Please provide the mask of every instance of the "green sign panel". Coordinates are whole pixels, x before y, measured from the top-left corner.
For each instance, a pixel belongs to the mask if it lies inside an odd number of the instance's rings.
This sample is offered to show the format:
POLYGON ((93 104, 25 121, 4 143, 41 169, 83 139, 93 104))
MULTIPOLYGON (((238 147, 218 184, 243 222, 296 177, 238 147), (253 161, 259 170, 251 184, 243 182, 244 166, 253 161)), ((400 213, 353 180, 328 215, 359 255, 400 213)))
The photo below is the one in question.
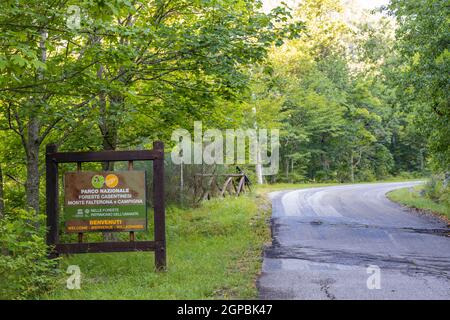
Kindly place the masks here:
POLYGON ((69 172, 64 175, 64 188, 65 192, 64 205, 65 224, 66 232, 72 233, 95 232, 110 232, 143 231, 147 229, 146 186, 145 171, 124 171, 122 172, 69 172))

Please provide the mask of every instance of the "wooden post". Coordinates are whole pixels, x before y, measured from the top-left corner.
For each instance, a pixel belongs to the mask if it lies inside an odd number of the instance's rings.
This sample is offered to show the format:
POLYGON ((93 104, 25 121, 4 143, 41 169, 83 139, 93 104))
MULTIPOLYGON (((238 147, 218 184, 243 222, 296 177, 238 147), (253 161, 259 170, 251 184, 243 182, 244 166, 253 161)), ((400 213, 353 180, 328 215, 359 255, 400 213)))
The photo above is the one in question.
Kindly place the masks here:
POLYGON ((165 202, 164 179, 164 144, 160 140, 153 143, 153 149, 159 152, 159 156, 153 161, 153 185, 154 207, 154 224, 156 248, 155 249, 155 262, 157 270, 164 270, 166 266, 166 250, 165 227, 165 202))
MULTIPOLYGON (((83 233, 81 232, 79 233, 78 234, 78 243, 83 243, 83 233)), ((77 172, 81 172, 82 170, 82 164, 81 162, 77 162, 77 172)))
MULTIPOLYGON (((130 231, 129 234, 129 240, 130 242, 134 242, 135 240, 135 235, 134 231, 130 231)), ((134 169, 134 165, 133 161, 128 161, 128 170, 131 171, 134 169)))
POLYGON ((46 146, 46 207, 47 219, 46 223, 47 227, 47 231, 46 242, 48 246, 52 246, 52 252, 49 253, 49 257, 52 258, 56 257, 58 255, 53 250, 56 245, 59 241, 58 228, 58 216, 59 212, 58 189, 58 165, 56 161, 52 158, 51 154, 57 152, 57 146, 54 144, 50 144, 46 146))
POLYGON ((224 197, 225 197, 226 190, 227 191, 229 191, 229 185, 231 182, 233 178, 227 176, 221 192, 221 196, 224 197))
POLYGON ((243 174, 242 177, 240 179, 237 192, 237 196, 239 196, 241 192, 242 190, 243 192, 243 188, 245 181, 245 177, 243 174))
POLYGON ((78 233, 78 243, 83 243, 83 233, 78 233))

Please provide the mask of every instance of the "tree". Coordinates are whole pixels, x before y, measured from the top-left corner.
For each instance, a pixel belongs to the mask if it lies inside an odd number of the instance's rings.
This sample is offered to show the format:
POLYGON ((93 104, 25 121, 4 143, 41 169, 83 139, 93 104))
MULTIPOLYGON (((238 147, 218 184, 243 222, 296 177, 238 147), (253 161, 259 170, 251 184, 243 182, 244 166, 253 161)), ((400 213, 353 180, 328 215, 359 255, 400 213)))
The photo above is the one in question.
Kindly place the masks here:
POLYGON ((75 100, 68 103, 65 97, 73 95, 80 96, 77 92, 78 85, 82 79, 81 75, 88 66, 83 58, 76 58, 68 52, 68 45, 74 35, 65 25, 64 16, 65 4, 60 3, 55 6, 46 1, 30 1, 26 3, 13 1, 3 1, 0 16, 0 27, 1 31, 0 40, 1 51, 0 60, 0 107, 4 116, 2 120, 6 122, 8 127, 19 136, 25 153, 27 170, 25 187, 27 206, 39 213, 39 185, 40 177, 39 166, 40 148, 43 142, 52 130, 58 128, 66 131, 68 127, 76 125, 76 120, 73 120, 87 102, 79 103, 75 100))
POLYGON ((398 26, 396 33, 397 39, 397 46, 401 59, 401 64, 397 69, 400 75, 398 82, 398 88, 409 96, 410 112, 416 112, 422 124, 421 130, 428 138, 432 159, 436 169, 448 170, 450 163, 450 129, 448 125, 450 119, 449 88, 448 76, 450 69, 450 55, 448 47, 449 39, 450 8, 446 0, 426 0, 422 1, 402 0, 393 0, 388 8, 388 12, 396 17, 398 26))
MULTIPOLYGON (((64 2, 35 1, 19 2, 8 0, 2 3, 0 15, 0 49, 0 105, 6 125, 20 137, 26 160, 26 192, 27 206, 39 213, 40 158, 41 146, 49 137, 56 138, 61 145, 79 126, 90 130, 76 133, 78 142, 82 140, 98 143, 92 137, 95 124, 100 130, 102 149, 115 150, 120 144, 119 133, 125 131, 126 143, 162 135, 161 130, 150 134, 144 128, 134 135, 123 125, 143 121, 141 114, 152 115, 163 124, 165 133, 178 124, 185 124, 185 115, 207 117, 209 109, 213 108, 216 97, 231 99, 247 85, 243 67, 263 59, 270 44, 295 35, 295 28, 285 24, 286 9, 276 7, 271 14, 260 13, 261 3, 247 0, 235 1, 203 2, 179 0, 159 0, 144 2, 119 0, 64 2), (67 21, 73 10, 75 4, 80 17, 80 26, 74 26, 67 21)), ((82 147, 94 149, 100 146, 85 145, 82 147)))

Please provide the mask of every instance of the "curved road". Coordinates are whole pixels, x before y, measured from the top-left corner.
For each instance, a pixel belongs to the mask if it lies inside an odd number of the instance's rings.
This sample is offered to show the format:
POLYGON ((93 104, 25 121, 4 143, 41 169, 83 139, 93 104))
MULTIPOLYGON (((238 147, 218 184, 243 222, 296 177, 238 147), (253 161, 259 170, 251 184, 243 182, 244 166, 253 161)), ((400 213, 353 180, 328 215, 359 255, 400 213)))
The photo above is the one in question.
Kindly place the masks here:
POLYGON ((388 200, 385 195, 388 191, 398 188, 415 186, 420 182, 351 185, 316 188, 271 193, 273 210, 272 225, 272 245, 265 250, 263 270, 258 282, 260 298, 265 299, 450 299, 450 229, 446 223, 433 217, 414 212, 388 200))

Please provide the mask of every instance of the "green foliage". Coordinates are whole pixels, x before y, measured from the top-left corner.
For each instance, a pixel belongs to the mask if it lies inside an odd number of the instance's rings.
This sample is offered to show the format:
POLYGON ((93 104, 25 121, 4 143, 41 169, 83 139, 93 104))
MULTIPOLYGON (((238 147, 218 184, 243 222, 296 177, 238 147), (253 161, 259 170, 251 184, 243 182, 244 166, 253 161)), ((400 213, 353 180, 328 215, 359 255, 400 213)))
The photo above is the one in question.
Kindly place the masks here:
POLYGON ((281 99, 276 100, 268 95, 264 96, 273 101, 273 105, 281 102, 281 108, 277 115, 282 129, 281 144, 281 160, 282 170, 277 177, 278 181, 296 182, 305 181, 362 181, 380 179, 396 174, 401 170, 424 170, 424 141, 414 129, 416 125, 407 113, 398 110, 398 98, 386 77, 382 77, 380 71, 391 70, 384 61, 391 58, 393 42, 392 35, 388 31, 391 26, 385 19, 376 24, 360 23, 351 27, 341 14, 345 10, 338 1, 303 1, 296 12, 304 20, 308 36, 289 41, 278 50, 271 52, 269 63, 272 71, 265 82, 267 92, 276 92, 281 99), (348 48, 352 48, 353 53, 347 54, 348 48), (328 19, 333 14, 336 19, 328 19))
MULTIPOLYGON (((56 274, 56 260, 49 260, 47 255, 48 251, 43 231, 36 231, 36 225, 41 224, 45 221, 43 216, 39 216, 24 210, 17 210, 8 214, 0 220, 0 299, 26 299, 33 298, 51 288, 56 274)), ((39 230, 45 230, 42 226, 39 230)))
POLYGON ((396 76, 399 90, 405 92, 407 105, 414 111, 421 124, 421 131, 428 139, 433 165, 436 170, 448 170, 450 163, 450 106, 449 92, 450 86, 448 79, 450 68, 449 41, 450 37, 450 7, 447 0, 426 0, 422 1, 406 0, 393 0, 389 7, 389 12, 396 17, 398 25, 396 46, 400 55, 399 64, 397 68, 398 75, 396 76))
POLYGON ((204 120, 210 126, 222 120, 220 106, 240 99, 248 88, 248 68, 264 60, 272 44, 281 45, 285 39, 295 39, 303 26, 301 22, 289 23, 289 10, 283 5, 267 13, 262 12, 260 1, 247 0, 195 1, 177 0, 167 1, 155 0, 142 2, 109 0, 99 1, 67 1, 61 2, 4 0, 0 5, 0 128, 8 132, 8 138, 16 137, 13 146, 23 153, 19 165, 26 168, 23 181, 26 187, 26 205, 39 212, 40 167, 43 157, 42 145, 48 142, 56 142, 62 150, 113 150, 135 146, 148 146, 155 139, 169 141, 172 131, 181 126, 189 129, 195 120, 204 120), (78 13, 80 25, 72 26, 73 15, 78 13))
POLYGON ((450 207, 450 191, 449 178, 445 179, 445 175, 432 175, 428 181, 424 188, 424 192, 426 196, 435 202, 445 204, 450 207))

